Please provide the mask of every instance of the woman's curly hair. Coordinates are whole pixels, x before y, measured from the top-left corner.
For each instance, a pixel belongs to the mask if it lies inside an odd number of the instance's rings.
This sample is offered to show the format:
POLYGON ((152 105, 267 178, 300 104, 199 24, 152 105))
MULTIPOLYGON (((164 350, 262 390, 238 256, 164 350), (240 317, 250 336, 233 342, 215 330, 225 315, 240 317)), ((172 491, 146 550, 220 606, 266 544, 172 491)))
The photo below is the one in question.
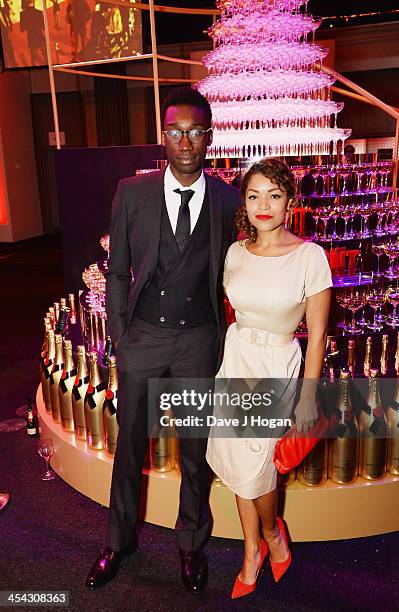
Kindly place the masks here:
POLYGON ((236 212, 235 222, 239 238, 247 237, 254 243, 257 237, 257 230, 249 221, 246 209, 245 201, 248 184, 253 175, 260 174, 269 179, 276 184, 287 193, 288 200, 295 200, 296 193, 295 186, 295 179, 293 174, 285 162, 278 159, 272 159, 268 158, 254 163, 249 169, 244 176, 240 187, 242 203, 241 207, 236 212))

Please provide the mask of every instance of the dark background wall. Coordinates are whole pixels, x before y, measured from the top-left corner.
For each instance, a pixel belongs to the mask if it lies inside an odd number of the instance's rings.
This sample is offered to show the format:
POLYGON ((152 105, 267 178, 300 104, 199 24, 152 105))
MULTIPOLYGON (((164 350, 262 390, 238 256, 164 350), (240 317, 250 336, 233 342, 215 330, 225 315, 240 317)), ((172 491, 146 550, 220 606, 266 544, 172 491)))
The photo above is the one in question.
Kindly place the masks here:
POLYGON ((63 254, 64 273, 66 292, 75 292, 83 286, 81 275, 84 268, 100 259, 104 259, 106 255, 99 243, 101 236, 109 231, 112 200, 119 180, 124 177, 133 176, 138 168, 157 168, 156 160, 162 159, 162 147, 157 145, 129 146, 95 148, 67 148, 54 152, 63 254))

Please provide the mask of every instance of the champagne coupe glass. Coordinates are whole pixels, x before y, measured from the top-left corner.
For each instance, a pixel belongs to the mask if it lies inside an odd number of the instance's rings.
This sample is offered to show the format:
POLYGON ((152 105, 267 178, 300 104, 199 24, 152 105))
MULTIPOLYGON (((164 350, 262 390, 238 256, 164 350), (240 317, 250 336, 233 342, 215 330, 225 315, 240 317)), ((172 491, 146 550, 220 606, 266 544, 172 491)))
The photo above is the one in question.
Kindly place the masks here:
POLYGON ((46 462, 46 469, 47 467, 46 473, 42 476, 42 480, 51 480, 55 478, 55 474, 51 469, 49 465, 50 458, 51 458, 54 452, 54 444, 52 438, 43 438, 38 441, 37 445, 37 449, 39 454, 46 462))
POLYGON ((345 291, 341 292, 339 291, 336 295, 336 300, 338 304, 342 309, 342 315, 339 322, 337 324, 337 328, 345 329, 346 325, 345 309, 349 308, 348 307, 346 301, 346 293, 345 291))
POLYGON ((379 278, 384 275, 380 272, 380 258, 385 252, 384 244, 373 244, 372 247, 372 251, 377 257, 377 269, 373 274, 374 278, 379 278))
POLYGON ((376 316, 377 312, 383 305, 385 301, 385 292, 375 289, 366 295, 366 299, 367 303, 373 310, 374 315, 373 316, 373 322, 367 325, 368 329, 373 331, 377 331, 382 330, 383 326, 376 316))
POLYGON ((394 268, 393 263, 399 255, 399 242, 395 242, 388 242, 384 244, 384 252, 388 255, 389 259, 389 267, 385 272, 384 276, 390 280, 397 280, 397 274, 394 268))
POLYGON ((322 193, 321 195, 325 197, 327 194, 327 188, 326 190, 327 184, 327 178, 329 175, 329 167, 327 166, 320 166, 320 176, 322 180, 322 193))
POLYGON ((357 186, 356 193, 360 194, 361 192, 362 194, 362 180, 365 173, 364 166, 364 165, 359 163, 353 167, 357 178, 357 186))
POLYGON ((345 330, 353 334, 357 334, 362 333, 362 328, 356 324, 355 313, 359 310, 364 307, 366 301, 364 292, 356 290, 357 291, 351 291, 345 300, 347 307, 352 313, 352 319, 350 325, 345 327, 345 330))
POLYGON ((332 195, 330 196, 336 195, 336 193, 334 189, 334 182, 336 177, 338 173, 337 166, 333 165, 329 168, 328 173, 328 175, 330 178, 329 190, 328 195, 332 195))
POLYGON ((325 241, 327 240, 328 219, 329 220, 331 215, 331 211, 329 207, 322 207, 320 210, 320 216, 324 224, 323 234, 321 239, 325 241))
POLYGON ((340 175, 343 180, 341 191, 341 194, 347 194, 348 192, 347 185, 347 181, 349 177, 352 173, 352 166, 350 165, 344 164, 341 166, 340 175))
POLYGON ((313 240, 317 240, 316 241, 320 239, 320 235, 318 231, 318 229, 321 219, 322 221, 322 216, 321 216, 323 208, 319 208, 315 208, 312 213, 313 220, 314 224, 314 229, 313 240))
POLYGON ((370 174, 369 183, 369 190, 370 192, 374 192, 378 190, 377 187, 377 166, 374 162, 373 164, 372 162, 369 173, 370 174))
POLYGON ((358 211, 362 219, 360 237, 362 238, 366 238, 370 236, 370 232, 368 226, 368 219, 374 212, 371 206, 368 203, 364 202, 360 204, 358 211))
POLYGON ((397 317, 397 306, 399 303, 399 291, 398 287, 389 287, 387 290, 385 295, 388 302, 393 305, 393 311, 391 317, 387 317, 386 320, 387 324, 391 327, 394 328, 399 326, 399 320, 397 317))
POLYGON ((316 197, 318 196, 317 185, 317 180, 320 175, 320 168, 317 166, 313 168, 311 172, 311 175, 314 181, 314 189, 312 195, 312 197, 316 197))
POLYGON ((383 219, 387 214, 387 209, 386 202, 377 202, 375 209, 375 211, 377 214, 378 219, 376 227, 374 230, 374 235, 379 236, 385 235, 384 234, 383 223, 383 219))
POLYGON ((304 177, 308 174, 308 168, 306 167, 299 166, 297 167, 292 167, 291 170, 294 176, 296 184, 296 193, 299 198, 302 194, 302 181, 304 177))
POLYGON ((349 239, 353 236, 353 232, 349 233, 348 232, 348 222, 353 216, 353 211, 352 207, 348 204, 348 205, 342 207, 341 210, 341 216, 345 222, 345 226, 344 233, 342 237, 344 240, 349 239))
POLYGON ((341 216, 341 208, 343 208, 339 206, 335 206, 332 210, 331 212, 331 216, 333 219, 333 231, 330 237, 334 240, 340 239, 336 231, 336 227, 337 221, 341 216))
POLYGON ((397 218, 399 210, 398 200, 397 202, 396 200, 391 202, 389 206, 390 216, 390 220, 389 224, 387 228, 389 234, 396 234, 398 231, 398 223, 397 218))

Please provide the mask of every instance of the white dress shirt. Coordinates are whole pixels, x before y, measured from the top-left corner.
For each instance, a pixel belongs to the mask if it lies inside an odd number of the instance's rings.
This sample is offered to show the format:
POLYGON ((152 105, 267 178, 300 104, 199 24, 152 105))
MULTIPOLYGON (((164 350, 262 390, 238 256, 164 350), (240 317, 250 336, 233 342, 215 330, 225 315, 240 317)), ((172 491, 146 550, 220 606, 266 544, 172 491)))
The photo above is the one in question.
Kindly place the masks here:
POLYGON ((190 217, 190 231, 192 233, 200 214, 205 193, 206 185, 205 177, 203 170, 198 180, 188 187, 181 185, 173 175, 168 164, 164 177, 164 191, 167 211, 173 232, 175 233, 176 229, 179 210, 181 203, 181 198, 180 194, 173 191, 179 188, 181 191, 190 190, 195 191, 189 203, 190 217))

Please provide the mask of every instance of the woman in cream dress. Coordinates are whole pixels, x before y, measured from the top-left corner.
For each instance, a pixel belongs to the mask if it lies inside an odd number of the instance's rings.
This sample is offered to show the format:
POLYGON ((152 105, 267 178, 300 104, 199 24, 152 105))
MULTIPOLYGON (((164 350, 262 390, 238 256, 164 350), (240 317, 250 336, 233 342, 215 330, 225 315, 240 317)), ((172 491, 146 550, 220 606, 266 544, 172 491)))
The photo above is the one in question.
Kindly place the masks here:
MULTIPOLYGON (((224 285, 226 294, 236 314, 236 322, 230 326, 227 333, 223 363, 217 377, 227 379, 263 379, 267 378, 292 380, 298 377, 302 358, 300 346, 294 334, 305 312, 309 334, 302 391, 295 413, 298 429, 308 430, 318 418, 314 384, 320 376, 324 354, 330 301, 331 273, 324 250, 314 243, 304 241, 285 229, 295 198, 294 176, 282 161, 270 159, 253 164, 243 179, 241 190, 244 203, 238 214, 237 227, 248 236, 248 240, 236 242, 228 250, 224 273, 224 285)), ((208 440, 207 459, 212 469, 235 494, 245 541, 245 552, 243 565, 234 585, 232 598, 239 597, 255 590, 257 574, 268 551, 275 580, 280 580, 291 560, 282 521, 277 516, 276 469, 272 461, 277 438, 219 438, 214 427, 208 440)), ((280 418, 290 417, 292 411, 294 396, 293 385, 288 383, 284 399, 284 414, 279 414, 280 418)))

